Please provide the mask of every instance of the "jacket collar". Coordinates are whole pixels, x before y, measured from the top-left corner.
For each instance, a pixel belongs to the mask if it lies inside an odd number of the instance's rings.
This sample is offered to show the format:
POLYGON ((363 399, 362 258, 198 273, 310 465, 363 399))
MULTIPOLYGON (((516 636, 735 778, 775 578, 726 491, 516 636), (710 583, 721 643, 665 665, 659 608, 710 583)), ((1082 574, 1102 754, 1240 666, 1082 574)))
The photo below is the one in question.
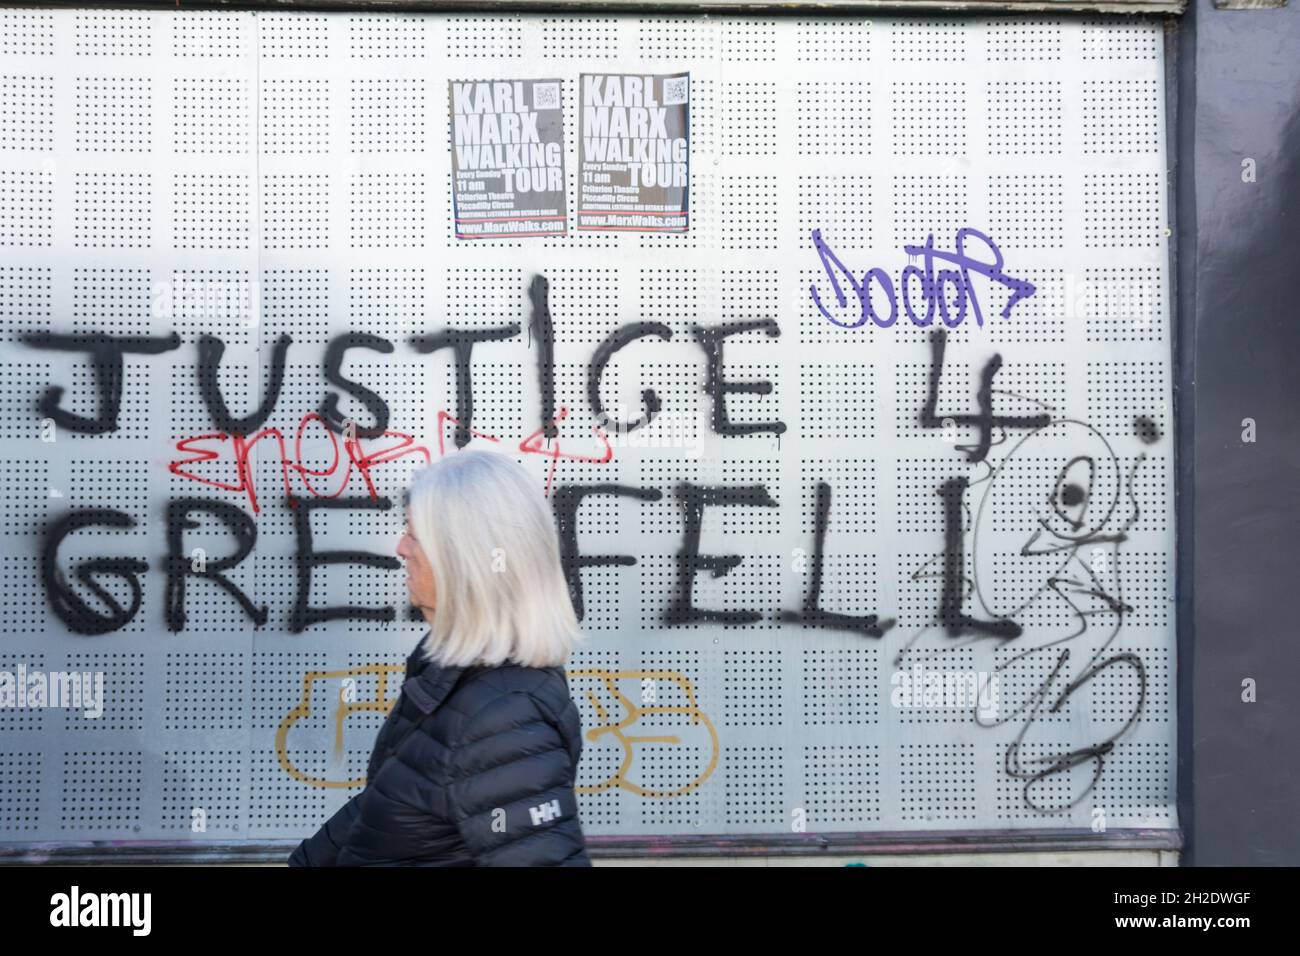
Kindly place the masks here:
POLYGON ((421 651, 428 636, 427 632, 420 640, 408 656, 406 660, 405 678, 409 679, 424 668, 428 663, 421 658, 421 651))
POLYGON ((407 659, 406 678, 402 688, 403 692, 422 713, 427 715, 440 705, 460 678, 469 669, 462 666, 443 666, 424 660, 421 656, 421 649, 424 642, 423 638, 407 659))

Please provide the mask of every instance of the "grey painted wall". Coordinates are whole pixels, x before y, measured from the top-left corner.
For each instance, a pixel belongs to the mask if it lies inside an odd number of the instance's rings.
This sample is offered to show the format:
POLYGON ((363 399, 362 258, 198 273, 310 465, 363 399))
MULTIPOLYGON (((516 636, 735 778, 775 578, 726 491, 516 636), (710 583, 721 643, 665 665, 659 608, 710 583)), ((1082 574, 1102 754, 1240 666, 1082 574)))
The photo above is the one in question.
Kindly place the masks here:
POLYGON ((1300 654, 1297 650, 1296 604, 1300 591, 1300 314, 1295 306, 1300 236, 1300 9, 1226 11, 1214 9, 1211 0, 1197 0, 1180 25, 1179 225, 1180 437, 1184 442, 1180 481, 1190 540, 1183 540, 1183 627, 1180 659, 1181 819, 1186 831, 1185 865, 1296 865, 1300 860, 1297 728, 1300 723, 1300 654), (1257 703, 1242 702, 1242 682, 1249 677, 1257 683, 1257 703), (1242 160, 1255 160, 1257 182, 1242 182, 1242 160), (1243 420, 1256 421, 1257 442, 1243 443, 1243 420))

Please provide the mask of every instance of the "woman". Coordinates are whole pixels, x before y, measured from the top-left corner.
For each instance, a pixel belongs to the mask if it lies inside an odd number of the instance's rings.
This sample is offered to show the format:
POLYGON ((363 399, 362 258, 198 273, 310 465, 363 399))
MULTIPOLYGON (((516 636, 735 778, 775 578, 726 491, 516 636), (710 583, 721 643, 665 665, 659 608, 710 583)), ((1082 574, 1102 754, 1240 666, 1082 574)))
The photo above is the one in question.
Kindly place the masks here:
POLYGON ((406 529, 396 553, 406 561, 409 596, 431 629, 407 660, 406 679, 397 702, 380 731, 368 765, 366 786, 290 856, 289 865, 590 866, 573 787, 582 746, 578 711, 570 697, 563 664, 581 637, 563 573, 550 509, 536 484, 516 461, 494 452, 461 450, 415 473, 408 496, 406 529))

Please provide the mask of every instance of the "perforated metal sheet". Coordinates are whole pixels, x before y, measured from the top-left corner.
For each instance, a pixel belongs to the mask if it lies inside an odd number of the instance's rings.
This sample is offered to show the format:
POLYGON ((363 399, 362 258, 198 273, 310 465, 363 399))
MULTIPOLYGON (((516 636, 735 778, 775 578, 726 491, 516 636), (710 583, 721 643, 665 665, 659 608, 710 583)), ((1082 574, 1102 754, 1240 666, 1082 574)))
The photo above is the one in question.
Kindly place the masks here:
MULTIPOLYGON (((406 619, 401 571, 346 562, 311 569, 309 603, 391 609, 395 620, 353 618, 295 628, 303 503, 328 500, 344 474, 291 476, 300 507, 287 504, 280 455, 267 439, 248 458, 257 501, 239 485, 231 440, 179 444, 220 430, 200 394, 201 335, 224 343, 216 379, 235 419, 257 410, 281 335, 290 335, 280 396, 266 423, 291 438, 330 391, 340 392, 339 414, 372 424, 370 411, 325 379, 325 349, 347 331, 383 337, 394 350, 349 349, 341 374, 383 396, 393 429, 437 454, 455 448, 456 377, 450 349, 422 354, 411 340, 451 329, 519 328, 473 349, 473 430, 501 439, 557 501, 571 485, 616 484, 640 493, 586 497, 574 519, 580 553, 631 558, 580 571, 588 644, 568 667, 589 737, 579 775, 583 821, 590 834, 762 833, 1175 825, 1172 459, 1162 46, 1158 25, 1134 20, 665 18, 8 10, 0 13, 0 324, 0 437, 5 438, 0 670, 103 672, 107 704, 97 720, 70 709, 0 707, 0 840, 252 839, 306 835, 350 794, 421 626, 406 619), (570 211, 574 206, 579 72, 691 72, 691 232, 682 236, 571 233, 565 238, 461 241, 452 238, 447 80, 563 76, 570 211), (924 418, 941 323, 840 328, 821 311, 856 322, 856 299, 839 308, 813 230, 856 277, 875 267, 899 285, 913 244, 951 251, 963 227, 990 235, 1009 275, 1035 286, 1002 317, 1012 287, 974 276, 984 318, 950 327, 931 420, 924 418), (553 459, 520 446, 543 425, 530 283, 548 279, 560 451, 601 457, 586 381, 595 349, 628 323, 664 323, 672 338, 643 337, 614 354, 599 392, 615 417, 636 418, 653 388, 663 412, 598 463, 553 459), (262 628, 214 581, 186 578, 183 628, 168 618, 169 509, 188 497, 229 503, 256 524, 256 547, 225 576, 268 615, 262 628), (53 525, 67 513, 129 515, 132 525, 89 524, 61 541, 55 565, 70 577, 87 557, 142 560, 140 609, 103 635, 74 635, 50 606, 40 564, 53 525), (175 331, 179 344, 157 355, 127 354, 117 427, 99 435, 43 426, 42 395, 62 385, 61 407, 90 418, 102 412, 89 354, 22 339, 27 332, 159 336, 175 331), (749 488, 747 503, 704 507, 698 551, 743 558, 724 575, 694 574, 694 607, 758 612, 752 623, 693 620, 680 611, 688 484, 749 488), (922 668, 999 678, 1000 709, 897 705, 893 676, 922 668), (722 375, 772 386, 724 398, 731 423, 783 423, 784 429, 720 436, 696 326, 772 321, 724 339, 722 375), (987 415, 1020 419, 981 426, 980 386, 996 353, 987 415), (824 546, 817 547, 819 484, 830 487, 824 546), (212 462, 168 468, 192 456, 179 448, 215 450, 212 462)), ((402 517, 372 499, 355 468, 342 492, 359 506, 309 512, 313 547, 392 554, 402 517)), ((194 511, 176 553, 218 560, 236 547, 217 515, 194 511)), ((397 502, 414 456, 374 466, 375 495, 397 502)), ((308 421, 300 462, 325 473, 332 457, 322 428, 308 421)), ((101 572, 95 578, 128 605, 130 590, 101 572)))

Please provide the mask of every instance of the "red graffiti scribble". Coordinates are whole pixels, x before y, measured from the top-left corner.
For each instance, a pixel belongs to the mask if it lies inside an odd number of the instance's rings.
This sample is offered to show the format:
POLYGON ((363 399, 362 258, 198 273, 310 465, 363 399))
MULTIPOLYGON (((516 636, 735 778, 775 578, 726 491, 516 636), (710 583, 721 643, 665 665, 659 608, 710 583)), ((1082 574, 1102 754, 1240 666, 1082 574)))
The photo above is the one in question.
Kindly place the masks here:
MULTIPOLYGON (((452 416, 445 410, 439 410, 437 417, 438 425, 438 447, 439 457, 443 457, 445 453, 445 426, 448 421, 460 426, 460 421, 452 416)), ((469 431, 473 437, 480 437, 493 442, 500 442, 499 438, 470 427, 469 431)))
MULTIPOLYGON (((558 427, 558 423, 568 417, 568 408, 562 405, 557 416, 520 441, 519 450, 526 454, 537 454, 552 458, 547 476, 545 495, 549 496, 559 458, 598 464, 609 463, 613 458, 613 448, 604 430, 597 425, 592 425, 592 430, 604 447, 604 452, 598 457, 563 452, 557 439, 553 448, 543 448, 543 433, 552 426, 558 427)), ((445 423, 450 422, 459 425, 459 421, 443 409, 438 414, 438 430, 439 456, 445 455, 445 423)), ((502 441, 499 437, 469 427, 470 435, 495 442, 502 441)))
MULTIPOLYGON (((294 478, 314 498, 334 498, 342 495, 357 473, 372 500, 380 497, 371 473, 373 467, 412 455, 422 455, 427 465, 433 458, 427 446, 416 444, 413 435, 391 430, 373 440, 392 439, 397 443, 366 452, 354 434, 345 434, 342 442, 317 411, 303 414, 292 440, 292 452, 283 433, 278 428, 264 428, 250 437, 214 432, 181 439, 175 445, 177 451, 188 456, 168 463, 169 472, 207 486, 245 495, 254 514, 261 513, 258 494, 249 460, 251 452, 259 442, 270 441, 276 447, 285 494, 292 508, 301 497, 294 492, 294 478), (324 468, 313 468, 304 463, 303 437, 314 422, 329 443, 332 460, 324 468), (205 443, 230 443, 236 477, 232 482, 193 473, 192 466, 222 459, 224 450, 205 443), (312 480, 338 477, 338 485, 333 491, 318 489, 312 480)), ((590 463, 607 463, 613 459, 613 448, 605 432, 598 426, 591 427, 605 449, 599 456, 563 452, 558 439, 551 445, 542 437, 546 429, 569 417, 567 407, 562 407, 554 419, 521 440, 518 447, 522 453, 542 455, 551 459, 546 485, 546 496, 550 494, 559 458, 590 463)), ((448 422, 459 426, 460 422, 443 409, 438 412, 438 457, 446 454, 445 433, 448 422)), ((470 427, 471 436, 499 443, 501 438, 470 427)))
POLYGON ((607 435, 599 425, 591 426, 592 431, 604 446, 604 454, 598 457, 562 453, 558 438, 553 449, 542 449, 542 435, 545 429, 569 416, 567 407, 561 406, 558 416, 550 422, 523 439, 518 446, 524 453, 541 454, 550 457, 551 461, 547 476, 545 495, 549 496, 558 461, 561 457, 570 460, 592 463, 607 463, 613 460, 613 449, 607 435))
POLYGON ((395 431, 386 431, 378 438, 398 440, 395 444, 365 453, 360 440, 352 433, 344 435, 341 454, 337 435, 317 412, 307 412, 300 421, 293 442, 293 455, 289 454, 283 434, 276 428, 263 429, 249 438, 217 432, 182 439, 176 443, 176 450, 193 456, 169 463, 168 468, 172 473, 208 486, 245 494, 254 513, 260 513, 257 493, 249 463, 249 452, 263 439, 272 439, 278 449, 281 475, 290 506, 295 506, 299 497, 294 494, 291 476, 296 475, 308 493, 317 498, 334 498, 342 494, 351 482, 354 470, 358 472, 372 500, 380 497, 370 472, 375 466, 411 455, 422 455, 427 465, 433 458, 425 446, 416 444, 413 435, 395 431), (221 450, 195 446, 198 442, 231 442, 237 480, 232 483, 202 476, 185 469, 189 466, 222 458, 221 450), (330 444, 333 460, 323 469, 313 469, 303 463, 302 441, 308 425, 317 422, 330 444), (336 474, 344 465, 337 489, 326 494, 312 485, 311 478, 326 478, 336 474))

